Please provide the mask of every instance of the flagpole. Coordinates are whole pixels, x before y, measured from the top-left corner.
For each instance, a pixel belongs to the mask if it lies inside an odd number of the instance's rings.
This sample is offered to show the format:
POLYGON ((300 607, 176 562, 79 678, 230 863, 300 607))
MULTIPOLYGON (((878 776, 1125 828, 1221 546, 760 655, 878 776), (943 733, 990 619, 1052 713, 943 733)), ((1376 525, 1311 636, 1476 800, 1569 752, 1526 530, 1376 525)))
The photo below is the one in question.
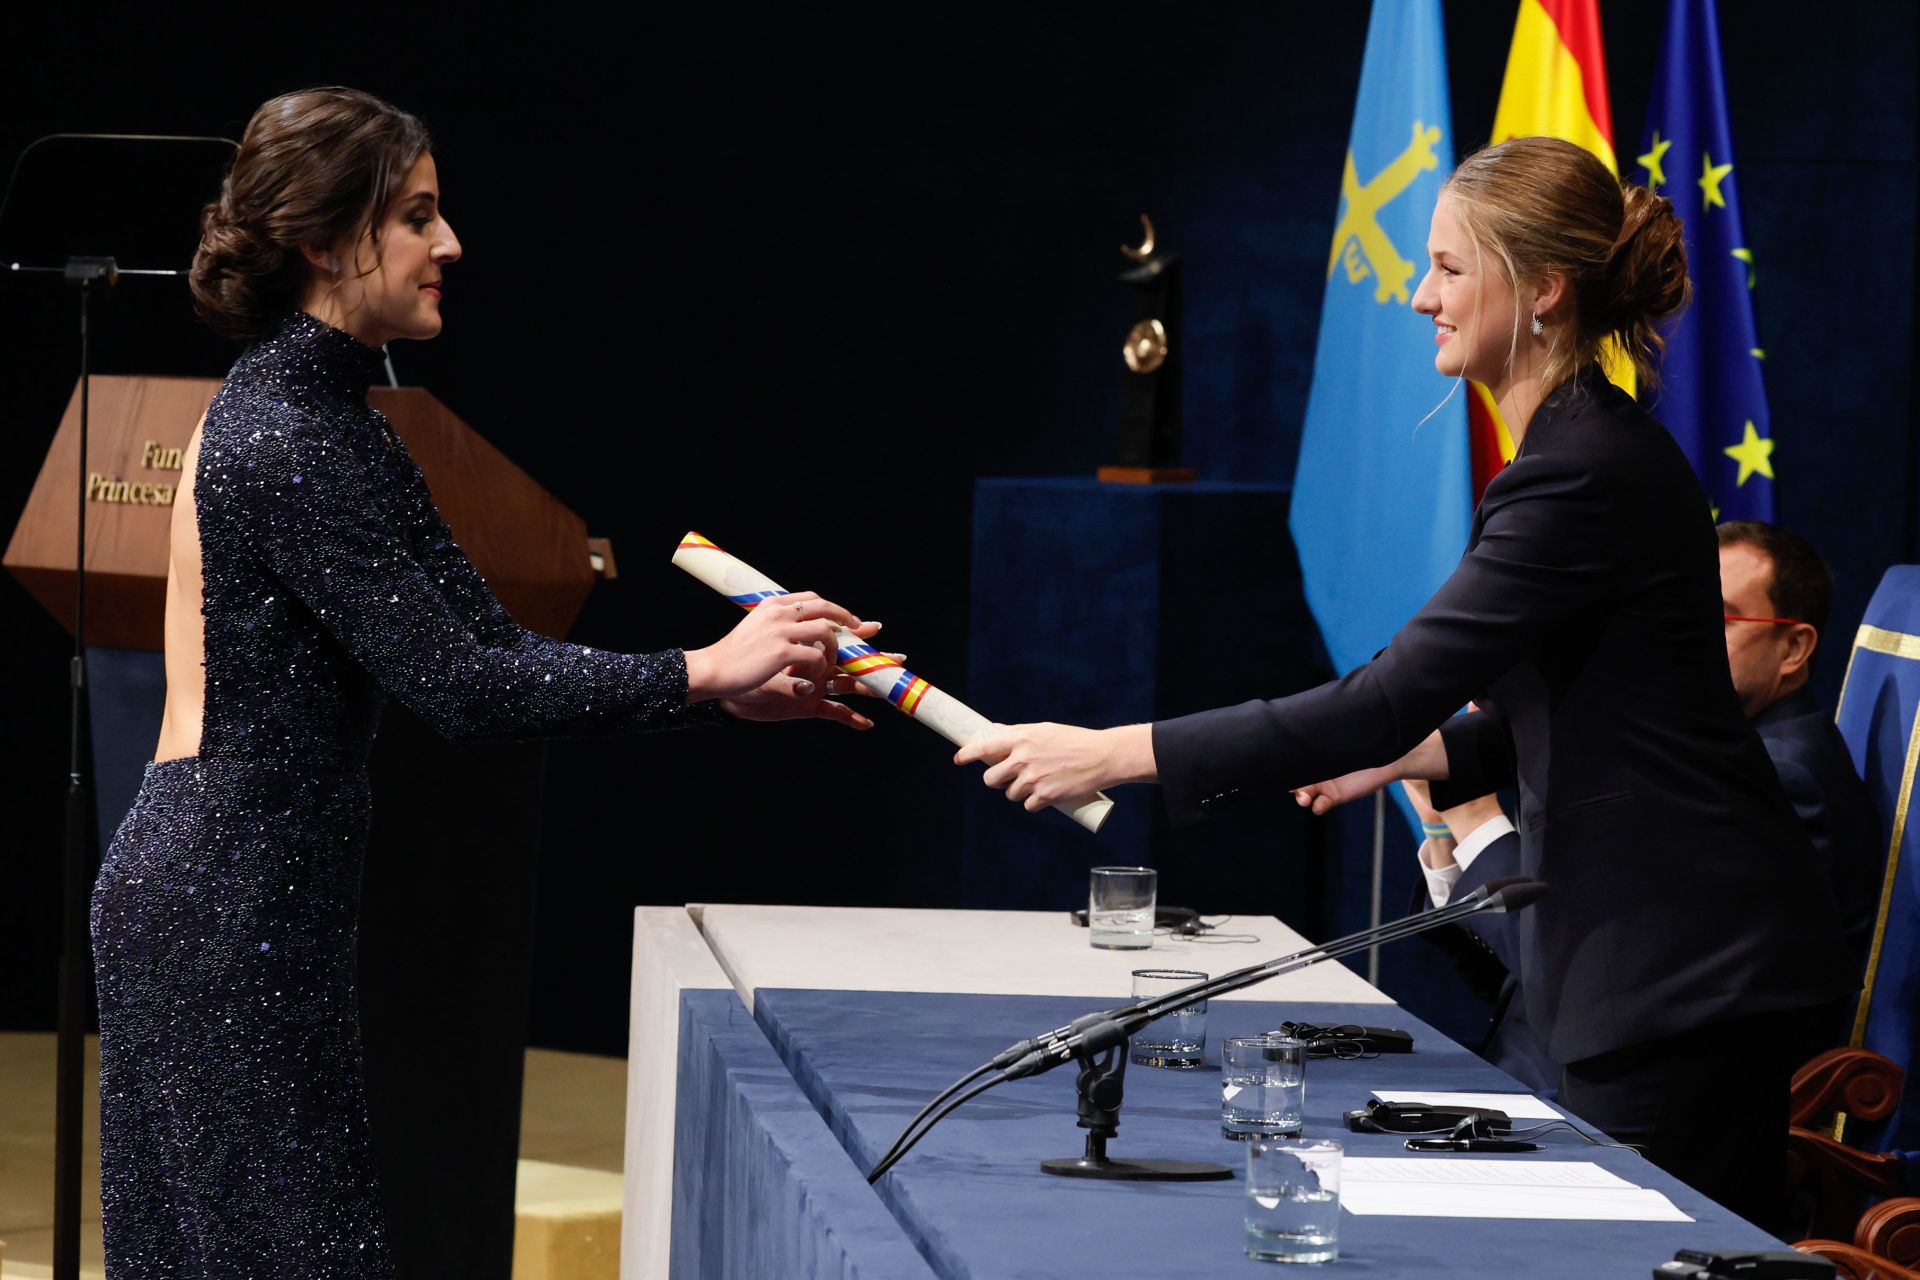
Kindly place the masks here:
MULTIPOLYGON (((1384 855, 1384 839, 1386 812, 1386 794, 1384 790, 1375 793, 1373 828, 1369 928, 1378 929, 1382 922, 1384 855)), ((1368 949, 1367 981, 1372 985, 1379 986, 1380 946, 1376 943, 1368 949)))

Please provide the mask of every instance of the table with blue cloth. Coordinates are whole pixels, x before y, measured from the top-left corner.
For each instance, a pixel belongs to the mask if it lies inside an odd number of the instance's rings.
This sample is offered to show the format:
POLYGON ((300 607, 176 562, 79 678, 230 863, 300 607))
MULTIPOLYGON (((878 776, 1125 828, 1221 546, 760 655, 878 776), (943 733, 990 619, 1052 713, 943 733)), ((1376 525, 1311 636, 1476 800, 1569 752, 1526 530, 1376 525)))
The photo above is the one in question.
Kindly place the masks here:
MULTIPOLYGON (((804 1119, 807 1132, 756 1139, 758 1170, 721 1188, 701 1187, 700 1150, 675 1151, 675 1204, 702 1205, 703 1230, 755 1235, 765 1228, 833 1236, 835 1213, 860 1249, 823 1247, 821 1240, 761 1241, 752 1258, 789 1257, 791 1266, 725 1274, 812 1275, 819 1258, 834 1257, 832 1275, 887 1274, 885 1266, 861 1267, 853 1254, 905 1241, 932 1275, 943 1277, 1123 1277, 1257 1273, 1244 1251, 1244 1148, 1220 1135, 1219 1045, 1224 1036, 1268 1031, 1287 1021, 1397 1026, 1413 1034, 1415 1052, 1355 1060, 1313 1059, 1307 1066, 1305 1136, 1339 1138, 1350 1156, 1410 1157, 1398 1136, 1350 1133, 1341 1117, 1380 1091, 1519 1092, 1518 1083, 1366 988, 1362 1000, 1304 1000, 1278 982, 1244 994, 1282 999, 1215 999, 1209 1008, 1207 1066, 1186 1072, 1130 1066, 1114 1158, 1166 1157, 1230 1165, 1232 1180, 1189 1183, 1087 1181, 1043 1174, 1042 1159, 1080 1155, 1086 1134, 1075 1125, 1074 1068, 999 1086, 953 1112, 862 1200, 851 1190, 911 1117, 941 1089, 1009 1044, 1126 998, 1096 999, 1085 992, 1087 937, 1050 914, 1032 913, 1032 945, 959 960, 944 971, 991 993, 896 989, 940 972, 941 938, 916 949, 900 931, 878 950, 898 949, 898 964, 867 972, 872 956, 850 954, 845 915, 821 925, 821 943, 842 965, 808 962, 792 930, 706 928, 709 944, 742 991, 726 1036, 761 1069, 735 1071, 762 1113, 787 1089, 786 1126, 804 1119), (811 1184, 834 1209, 769 1215, 754 1202, 775 1191, 784 1203, 813 1204, 811 1184), (1075 994, 1044 994, 1051 959, 1075 994), (748 1006, 766 1045, 740 1041, 748 1006), (788 1080, 763 1070, 777 1059, 788 1080)), ((1471 1159, 1591 1161, 1632 1183, 1662 1193, 1695 1222, 1633 1222, 1341 1215, 1339 1257, 1329 1269, 1409 1276, 1641 1277, 1680 1248, 1769 1249, 1785 1246, 1624 1149, 1593 1144, 1564 1128, 1539 1135, 1540 1152, 1471 1159)), ((1222 948, 1173 954, 1171 946, 1106 960, 1122 975, 1127 967, 1180 963, 1218 974, 1290 948, 1265 943, 1255 955, 1222 948)), ((682 1032, 681 1070, 705 1081, 693 1098, 683 1080, 679 1107, 717 1108, 710 1038, 705 1065, 688 1063, 689 1037, 682 1032)), ((676 1263, 683 1255, 678 1232, 697 1228, 675 1211, 676 1263)), ((723 1274, 676 1266, 675 1275, 723 1274)))

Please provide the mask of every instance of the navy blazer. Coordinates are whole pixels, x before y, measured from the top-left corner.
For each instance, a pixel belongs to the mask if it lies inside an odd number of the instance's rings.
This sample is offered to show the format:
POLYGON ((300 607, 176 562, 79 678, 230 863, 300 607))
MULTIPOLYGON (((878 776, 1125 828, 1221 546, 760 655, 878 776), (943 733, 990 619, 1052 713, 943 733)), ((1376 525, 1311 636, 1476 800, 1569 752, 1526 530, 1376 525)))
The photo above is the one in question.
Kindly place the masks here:
POLYGON ((1372 662, 1313 690, 1156 723, 1152 739, 1172 820, 1195 822, 1245 788, 1289 788, 1397 759, 1442 723, 1451 781, 1435 788, 1440 807, 1510 786, 1517 790, 1520 871, 1549 883, 1550 894, 1514 921, 1527 1016, 1560 1064, 1749 1014, 1807 1008, 1839 997, 1853 986, 1830 895, 1773 767, 1736 701, 1725 651, 1717 544, 1707 500, 1685 456, 1661 426, 1592 369, 1556 391, 1532 417, 1516 460, 1490 483, 1475 515, 1469 547, 1453 574, 1372 662), (1484 713, 1446 719, 1471 698, 1484 713))
MULTIPOLYGON (((1752 721, 1792 803, 1835 896, 1849 957, 1856 970, 1863 968, 1881 886, 1885 857, 1874 812, 1842 736, 1811 691, 1805 687, 1776 701, 1752 721)), ((1523 1002, 1511 998, 1518 981, 1510 977, 1500 993, 1500 1008, 1482 1055, 1537 1090, 1557 1084, 1537 1037, 1524 1015, 1523 1002)), ((1461 927, 1511 975, 1520 972, 1513 916, 1484 915, 1468 919, 1461 927)), ((1518 837, 1507 834, 1487 845, 1454 889, 1456 897, 1493 879, 1521 873, 1518 837)), ((1817 1024, 1810 1030, 1808 1055, 1834 1042, 1839 1027, 1817 1024)), ((1433 906, 1421 885, 1419 910, 1433 906)), ((1455 956, 1457 965, 1473 963, 1470 954, 1455 956)), ((1844 1021, 1844 1004, 1834 1012, 1844 1021)))
POLYGON ((1772 703, 1753 721, 1832 888, 1849 955, 1856 973, 1862 972, 1878 904, 1887 854, 1867 791, 1855 769, 1846 741, 1810 689, 1804 687, 1772 703))

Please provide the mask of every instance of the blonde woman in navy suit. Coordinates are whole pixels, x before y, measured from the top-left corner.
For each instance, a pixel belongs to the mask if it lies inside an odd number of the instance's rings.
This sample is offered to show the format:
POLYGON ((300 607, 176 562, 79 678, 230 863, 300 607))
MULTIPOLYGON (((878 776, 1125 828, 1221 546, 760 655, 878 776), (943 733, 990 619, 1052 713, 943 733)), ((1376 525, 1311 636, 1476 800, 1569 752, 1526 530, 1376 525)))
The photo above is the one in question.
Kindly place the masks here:
POLYGON ((1516 460, 1486 488, 1461 565, 1372 663, 1293 697, 1098 731, 1058 725, 1017 725, 955 757, 989 764, 984 780, 1030 808, 1124 782, 1159 781, 1175 822, 1197 822, 1244 790, 1290 788, 1317 812, 1401 778, 1431 779, 1439 807, 1506 786, 1518 794, 1519 867, 1553 892, 1516 921, 1527 1015, 1562 1072, 1561 1103, 1738 1212, 1767 1224, 1779 1207, 1791 1050, 1807 1012, 1853 985, 1827 889, 1774 770, 1734 696, 1724 642, 1716 539, 1707 500, 1685 456, 1665 430, 1600 371, 1602 343, 1618 343, 1647 389, 1655 383, 1660 321, 1681 311, 1689 294, 1681 223, 1666 199, 1619 182, 1585 151, 1557 139, 1520 138, 1470 156, 1447 182, 1432 220, 1429 271, 1411 304, 1433 320, 1437 370, 1486 383, 1519 442, 1516 460), (1448 718, 1471 699, 1484 712, 1448 718))

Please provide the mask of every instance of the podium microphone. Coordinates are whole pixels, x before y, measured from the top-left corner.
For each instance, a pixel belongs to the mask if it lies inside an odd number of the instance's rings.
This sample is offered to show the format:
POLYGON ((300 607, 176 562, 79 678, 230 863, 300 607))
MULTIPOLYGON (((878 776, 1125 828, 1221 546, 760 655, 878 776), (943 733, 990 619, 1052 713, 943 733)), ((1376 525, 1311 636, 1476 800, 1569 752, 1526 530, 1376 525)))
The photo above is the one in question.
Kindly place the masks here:
POLYGON ((1044 1073, 1070 1061, 1081 1061, 1082 1118, 1098 1113, 1101 1122, 1088 1124, 1087 1156, 1075 1161, 1049 1162, 1049 1172, 1134 1179, 1217 1177, 1217 1173, 1195 1172, 1219 1166, 1191 1166, 1189 1162, 1109 1161, 1105 1155, 1105 1141, 1118 1128, 1119 1078, 1124 1073, 1124 1048, 1130 1036, 1154 1020, 1199 1001, 1249 987, 1265 980, 1484 913, 1499 913, 1523 909, 1549 892, 1547 884, 1525 877, 1506 877, 1489 882, 1443 908, 1421 913, 1176 990, 1087 1015, 1044 1034, 1015 1043, 947 1088, 912 1119, 869 1173, 868 1183, 875 1182, 951 1111, 985 1090, 1007 1081, 1044 1073), (1121 1049, 1119 1066, 1096 1064, 1093 1059, 1121 1049), (1087 1096, 1089 1089, 1102 1092, 1097 1104, 1087 1096), (1168 1167, 1155 1172, 1155 1163, 1168 1167))

